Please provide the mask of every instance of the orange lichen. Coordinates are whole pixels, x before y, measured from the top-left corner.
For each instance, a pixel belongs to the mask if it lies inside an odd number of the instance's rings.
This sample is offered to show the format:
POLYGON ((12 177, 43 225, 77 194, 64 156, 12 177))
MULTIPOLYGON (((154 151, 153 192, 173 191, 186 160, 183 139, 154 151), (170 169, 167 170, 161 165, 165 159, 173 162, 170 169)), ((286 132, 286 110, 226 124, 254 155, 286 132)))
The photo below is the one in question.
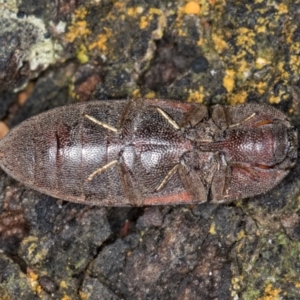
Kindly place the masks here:
POLYGON ((279 96, 271 96, 268 101, 269 101, 270 104, 278 104, 280 101, 281 100, 279 96))
POLYGON ((281 299, 280 294, 282 290, 280 288, 274 289, 271 283, 265 287, 264 294, 264 296, 260 297, 259 300, 277 300, 281 299))
POLYGON ((250 47, 251 47, 256 44, 255 43, 254 36, 255 38, 255 32, 247 28, 243 27, 238 29, 238 34, 236 41, 236 45, 245 48, 247 48, 249 52, 249 46, 250 47))
POLYGON ((148 25, 149 24, 148 20, 146 16, 142 16, 140 20, 140 24, 139 25, 140 29, 145 29, 148 25))
POLYGON ((88 28, 87 23, 84 19, 87 14, 87 12, 86 8, 82 7, 80 8, 74 12, 74 19, 72 20, 72 24, 68 27, 68 31, 66 34, 66 38, 68 42, 72 42, 77 38, 84 37, 90 34, 91 32, 88 28))
POLYGON ((184 10, 184 12, 187 14, 199 14, 200 12, 200 7, 199 3, 198 3, 195 1, 190 1, 185 5, 184 10))
POLYGON ((144 29, 149 25, 150 21, 152 21, 155 15, 158 16, 163 16, 163 20, 165 18, 163 14, 162 10, 154 8, 150 8, 149 10, 149 14, 147 16, 143 16, 141 17, 139 25, 140 29, 144 29))
POLYGON ((229 69, 225 71, 225 75, 223 79, 223 84, 227 91, 228 92, 232 92, 234 88, 235 84, 235 76, 236 72, 233 70, 229 69))
POLYGON ((268 88, 268 86, 267 82, 259 82, 256 86, 257 91, 261 94, 264 94, 268 88))
POLYGON ((105 33, 103 34, 98 35, 98 40, 95 42, 89 45, 89 50, 92 50, 97 47, 100 50, 104 52, 107 50, 107 42, 110 37, 111 37, 112 33, 110 29, 106 27, 104 27, 104 29, 105 33))
POLYGON ((214 47, 217 52, 220 53, 227 49, 228 48, 228 44, 227 43, 222 37, 222 35, 220 35, 217 33, 213 33, 212 35, 212 39, 214 43, 214 47))
POLYGON ((280 3, 277 8, 278 9, 278 13, 281 14, 285 14, 289 12, 288 8, 284 3, 280 3))
POLYGON ((127 9, 127 14, 132 17, 136 17, 142 13, 143 13, 144 10, 143 7, 139 6, 137 7, 131 7, 127 9))
POLYGON ((205 95, 204 96, 203 90, 204 90, 203 86, 200 86, 198 90, 199 91, 194 91, 190 90, 189 92, 189 96, 187 100, 189 102, 191 102, 202 103, 205 95))
POLYGON ((232 105, 241 104, 245 103, 247 96, 247 92, 245 91, 241 91, 240 93, 231 95, 230 100, 230 104, 232 105))

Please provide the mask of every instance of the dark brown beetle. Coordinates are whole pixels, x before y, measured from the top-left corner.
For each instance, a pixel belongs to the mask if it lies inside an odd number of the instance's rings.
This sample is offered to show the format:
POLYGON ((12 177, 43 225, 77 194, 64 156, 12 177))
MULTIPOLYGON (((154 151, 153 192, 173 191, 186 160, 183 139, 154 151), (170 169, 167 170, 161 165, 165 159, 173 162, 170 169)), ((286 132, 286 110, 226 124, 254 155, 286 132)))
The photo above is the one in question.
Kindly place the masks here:
POLYGON ((254 104, 247 104, 233 107, 216 105, 208 109, 202 105, 172 101, 154 100, 88 102, 62 107, 46 112, 27 120, 13 130, 0 141, 0 165, 8 174, 32 188, 55 197, 74 202, 107 206, 151 205, 211 202, 219 203, 260 194, 269 190, 278 184, 295 164, 297 155, 297 133, 285 115, 271 106, 254 104))

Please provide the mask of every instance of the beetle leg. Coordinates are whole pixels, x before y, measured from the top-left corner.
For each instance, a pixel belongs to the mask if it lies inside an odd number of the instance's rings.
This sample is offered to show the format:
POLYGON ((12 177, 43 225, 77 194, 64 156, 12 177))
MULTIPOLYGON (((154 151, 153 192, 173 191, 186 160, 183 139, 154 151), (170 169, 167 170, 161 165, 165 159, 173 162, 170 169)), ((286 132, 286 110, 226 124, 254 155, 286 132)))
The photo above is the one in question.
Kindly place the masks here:
POLYGON ((214 203, 222 202, 225 197, 228 193, 228 188, 230 184, 231 172, 231 168, 225 163, 221 161, 221 162, 216 170, 215 169, 214 175, 212 179, 210 191, 210 201, 214 203))
POLYGON ((123 187, 124 196, 127 198, 131 205, 136 206, 142 206, 144 201, 144 198, 140 192, 138 185, 136 180, 132 175, 127 169, 125 164, 121 162, 118 166, 119 175, 122 187, 123 187))
POLYGON ((182 182, 185 188, 192 196, 192 202, 202 203, 207 201, 208 191, 201 179, 201 176, 194 170, 193 169, 181 164, 178 171, 182 182))
POLYGON ((94 123, 99 125, 109 130, 114 132, 118 132, 118 129, 108 124, 96 119, 96 118, 93 117, 89 115, 85 114, 84 115, 85 117, 94 123))
POLYGON ((246 105, 229 106, 223 107, 227 114, 229 122, 229 127, 235 127, 240 125, 243 127, 256 127, 265 125, 270 124, 276 124, 280 123, 285 125, 289 129, 290 125, 289 121, 286 115, 271 106, 260 104, 244 104, 246 105))
POLYGON ((176 122, 166 113, 160 108, 158 107, 156 108, 159 113, 167 120, 169 124, 173 126, 176 130, 179 130, 180 128, 176 122))
POLYGON ((87 181, 90 181, 97 175, 112 167, 119 162, 117 161, 119 160, 114 160, 110 162, 102 167, 99 168, 92 173, 91 173, 87 179, 87 181))
POLYGON ((218 105, 214 105, 211 112, 211 117, 214 123, 219 129, 223 130, 227 129, 229 121, 228 112, 224 106, 218 105))
POLYGON ((208 116, 208 111, 205 105, 194 105, 189 112, 186 113, 180 122, 180 127, 183 128, 187 128, 196 126, 199 123, 206 117, 208 116))
POLYGON ((180 164, 176 164, 167 174, 160 184, 159 184, 155 190, 155 192, 157 192, 161 190, 172 176, 177 172, 179 165, 180 164))

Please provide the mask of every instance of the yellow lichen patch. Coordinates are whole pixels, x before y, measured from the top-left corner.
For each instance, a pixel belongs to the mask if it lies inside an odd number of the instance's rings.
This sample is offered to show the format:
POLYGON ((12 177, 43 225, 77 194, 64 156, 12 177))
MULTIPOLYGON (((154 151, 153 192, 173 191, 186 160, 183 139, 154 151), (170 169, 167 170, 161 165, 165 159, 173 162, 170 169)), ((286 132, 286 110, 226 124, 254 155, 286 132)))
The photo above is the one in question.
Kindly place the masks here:
POLYGON ((145 29, 148 25, 149 24, 148 20, 146 16, 142 16, 140 20, 140 21, 139 25, 140 29, 145 29))
POLYGON ((137 6, 139 7, 131 7, 127 9, 127 14, 132 17, 136 17, 142 13, 143 13, 144 10, 142 6, 137 6))
POLYGON ((273 287, 271 283, 265 287, 264 294, 264 296, 259 298, 259 300, 279 300, 281 298, 280 295, 280 294, 282 290, 278 288, 277 289, 273 289, 273 287))
POLYGON ((269 64, 271 64, 269 63, 271 62, 266 59, 262 57, 258 57, 256 60, 256 67, 257 69, 261 69, 265 66, 269 64))
POLYGON ((85 7, 81 7, 77 9, 76 9, 74 13, 76 19, 84 19, 87 14, 87 9, 85 7))
POLYGON ((108 51, 107 50, 107 42, 109 38, 110 38, 112 34, 110 29, 106 27, 104 27, 104 29, 105 33, 103 34, 98 35, 98 37, 97 41, 89 45, 89 50, 92 50, 97 47, 100 50, 104 52, 108 51))
POLYGON ((209 233, 213 235, 217 234, 216 233, 216 226, 215 222, 212 222, 209 229, 209 233))
POLYGON ((266 26, 264 25, 260 26, 255 26, 255 29, 257 33, 264 33, 268 30, 266 30, 266 26))
POLYGON ((236 41, 236 45, 241 47, 246 48, 249 50, 248 48, 253 46, 255 43, 254 36, 255 38, 255 33, 251 30, 247 28, 243 27, 238 29, 238 35, 236 41))
POLYGON ((269 100, 268 100, 270 104, 278 104, 279 103, 281 99, 280 100, 280 96, 274 96, 274 95, 270 97, 269 100))
POLYGON ((80 37, 86 36, 92 32, 87 28, 87 22, 85 21, 77 21, 77 22, 70 26, 68 29, 69 30, 66 36, 67 41, 72 42, 77 38, 80 37))
POLYGON ((240 277, 241 276, 236 276, 232 278, 231 281, 232 286, 234 290, 239 290, 240 288, 240 283, 243 282, 240 277))
POLYGON ((257 91, 261 94, 264 94, 268 88, 268 86, 267 82, 259 82, 256 86, 257 91))
POLYGON ((34 270, 28 269, 27 270, 27 277, 29 281, 31 287, 34 292, 40 294, 42 291, 42 289, 38 282, 38 278, 39 278, 38 274, 33 271, 34 270))
POLYGON ((232 56, 233 58, 232 60, 235 64, 235 68, 237 71, 237 73, 235 77, 239 80, 246 81, 251 73, 251 71, 252 65, 243 58, 246 52, 244 51, 240 51, 236 56, 232 56))
POLYGON ((200 12, 200 7, 199 3, 198 3, 195 1, 190 1, 185 5, 184 10, 184 12, 187 14, 199 14, 200 12))
POLYGON ((88 62, 89 58, 88 56, 86 47, 84 45, 80 45, 80 46, 77 52, 77 58, 79 61, 79 62, 83 64, 88 62))
POLYGON ((190 90, 189 92, 189 96, 187 100, 189 102, 191 102, 202 103, 204 98, 203 87, 201 86, 198 91, 194 91, 190 90))
POLYGON ((132 97, 135 98, 140 98, 141 96, 140 89, 135 89, 132 93, 132 97))
POLYGON ((285 69, 285 63, 282 61, 280 61, 277 66, 278 68, 279 73, 280 71, 280 76, 282 80, 286 80, 284 79, 288 80, 290 75, 289 74, 285 69))
POLYGON ((277 8, 279 13, 280 14, 284 14, 288 13, 288 8, 284 3, 280 3, 277 8))
POLYGON ((74 12, 74 19, 72 20, 72 24, 68 27, 68 31, 66 34, 66 38, 68 42, 72 42, 77 38, 84 37, 91 33, 91 32, 87 27, 87 23, 84 19, 87 14, 87 12, 86 8, 82 7, 81 7, 74 12))
POLYGON ((156 8, 150 8, 149 12, 151 16, 152 15, 162 15, 163 13, 164 12, 160 9, 156 8))
POLYGON ((235 76, 236 72, 233 70, 230 69, 225 71, 225 75, 223 79, 223 84, 227 91, 228 92, 232 92, 234 88, 235 84, 235 76))
POLYGON ((218 33, 213 33, 212 35, 212 39, 214 43, 214 47, 217 52, 220 53, 227 49, 228 49, 228 45, 226 41, 223 39, 222 39, 221 35, 217 34, 218 33))
POLYGON ((241 91, 240 93, 231 95, 229 100, 231 105, 234 105, 241 104, 245 103, 247 96, 247 95, 246 91, 241 91))
MULTIPOLYGON (((149 10, 149 14, 147 16, 143 16, 141 17, 139 25, 140 29, 144 29, 149 25, 150 21, 152 21, 155 15, 156 16, 160 16, 159 21, 158 27, 160 27, 161 23, 162 22, 160 21, 165 19, 165 17, 161 9, 152 8, 149 10)), ((164 21, 163 23, 165 23, 164 21)))
POLYGON ((149 92, 145 95, 145 98, 151 99, 155 98, 156 95, 155 92, 151 91, 149 92))
POLYGON ((299 75, 300 63, 300 55, 298 54, 296 55, 291 55, 290 58, 290 65, 292 70, 295 74, 299 75))

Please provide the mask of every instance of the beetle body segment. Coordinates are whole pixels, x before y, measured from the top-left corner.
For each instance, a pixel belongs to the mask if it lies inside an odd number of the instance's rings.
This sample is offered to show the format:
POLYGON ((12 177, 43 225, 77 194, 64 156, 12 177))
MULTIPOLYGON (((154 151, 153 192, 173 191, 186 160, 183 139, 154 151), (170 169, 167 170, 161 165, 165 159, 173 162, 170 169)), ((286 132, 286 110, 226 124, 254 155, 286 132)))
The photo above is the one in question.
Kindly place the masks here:
POLYGON ((0 141, 0 165, 8 174, 32 188, 55 197, 74 202, 107 206, 116 206, 197 203, 208 201, 219 202, 226 202, 263 193, 274 187, 288 172, 295 163, 297 154, 297 133, 292 127, 287 117, 279 111, 267 105, 249 104, 234 107, 216 105, 209 110, 203 105, 170 101, 142 100, 99 101, 82 103, 58 108, 41 114, 27 120, 15 128, 0 141))

